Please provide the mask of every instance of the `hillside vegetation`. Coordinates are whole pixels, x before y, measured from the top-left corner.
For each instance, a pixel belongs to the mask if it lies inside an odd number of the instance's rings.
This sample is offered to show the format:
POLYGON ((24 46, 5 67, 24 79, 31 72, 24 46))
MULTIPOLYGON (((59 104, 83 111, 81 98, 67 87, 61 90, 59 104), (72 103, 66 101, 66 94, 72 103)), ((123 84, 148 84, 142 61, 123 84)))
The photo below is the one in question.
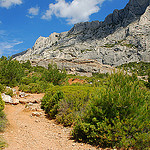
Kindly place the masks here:
POLYGON ((125 75, 121 72, 113 74, 102 80, 96 85, 91 86, 85 85, 76 85, 68 86, 54 87, 48 90, 45 95, 42 101, 42 107, 46 112, 50 118, 56 118, 57 122, 67 126, 73 125, 73 129, 72 134, 73 138, 81 142, 87 142, 91 144, 97 145, 101 147, 109 147, 122 148, 120 147, 139 149, 148 149, 150 141, 150 130, 150 113, 149 109, 150 103, 150 91, 134 76, 125 75))
MULTIPOLYGON (((3 132, 6 124, 6 117, 3 111, 5 103, 4 102, 2 99, 1 95, 1 91, 2 93, 4 88, 3 85, 0 84, 0 132, 3 132)), ((0 149, 4 148, 6 145, 6 144, 2 136, 0 136, 0 149)))
POLYGON ((148 74, 150 71, 150 63, 146 62, 129 62, 131 63, 124 64, 116 68, 120 68, 128 71, 129 72, 133 73, 137 73, 138 76, 144 76, 148 75, 148 74))
MULTIPOLYGON (((72 75, 67 75, 65 70, 58 70, 56 65, 52 63, 48 65, 48 69, 38 66, 32 67, 29 61, 20 63, 16 60, 12 60, 11 58, 2 57, 0 60, 0 88, 1 92, 5 92, 5 86, 18 86, 21 91, 33 93, 45 93, 45 96, 43 97, 41 106, 45 111, 49 118, 54 119, 59 123, 65 126, 73 126, 72 134, 72 138, 80 142, 86 142, 101 147, 121 148, 144 149, 149 149, 150 137, 150 91, 149 87, 150 83, 150 73, 147 72, 149 66, 145 64, 145 69, 143 74, 149 75, 148 82, 138 80, 135 72, 131 76, 120 71, 111 75, 107 74, 95 74, 91 77, 83 77, 72 75), (67 83, 70 78, 73 80, 78 79, 85 81, 71 84, 67 83)), ((0 112, 2 112, 4 105, 3 101, 0 98, 0 112)), ((4 115, 1 116, 2 120, 4 120, 4 115)), ((3 121, 0 121, 3 125, 3 121)))

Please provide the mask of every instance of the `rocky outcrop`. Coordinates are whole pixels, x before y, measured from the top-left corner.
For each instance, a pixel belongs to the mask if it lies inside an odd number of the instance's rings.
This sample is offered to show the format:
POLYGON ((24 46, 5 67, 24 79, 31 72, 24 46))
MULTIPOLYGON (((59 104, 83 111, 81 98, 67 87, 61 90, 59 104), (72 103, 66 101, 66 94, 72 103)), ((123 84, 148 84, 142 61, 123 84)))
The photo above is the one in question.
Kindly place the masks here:
POLYGON ((150 0, 130 0, 124 9, 120 10, 114 10, 114 12, 106 17, 103 23, 98 21, 79 23, 74 25, 74 26, 70 31, 62 33, 54 33, 47 37, 39 37, 32 48, 20 54, 17 54, 14 56, 17 60, 24 61, 29 59, 34 65, 38 64, 46 67, 48 62, 53 60, 58 64, 59 68, 65 67, 70 73, 75 72, 85 73, 98 72, 107 72, 107 67, 103 67, 99 68, 101 64, 116 66, 129 62, 137 61, 141 61, 150 62, 150 4, 150 0))

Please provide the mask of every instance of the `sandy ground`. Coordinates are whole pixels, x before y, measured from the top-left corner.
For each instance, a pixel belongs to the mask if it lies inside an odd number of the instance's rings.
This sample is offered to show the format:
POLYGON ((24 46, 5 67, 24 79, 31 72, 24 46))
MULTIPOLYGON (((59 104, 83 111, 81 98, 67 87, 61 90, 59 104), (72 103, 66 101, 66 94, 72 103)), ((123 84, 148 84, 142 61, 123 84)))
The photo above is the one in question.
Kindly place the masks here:
MULTIPOLYGON (((70 134, 71 128, 67 128, 60 125, 56 125, 54 121, 55 120, 50 120, 45 117, 45 113, 43 111, 41 116, 40 117, 32 116, 32 111, 25 109, 25 105, 21 104, 17 104, 19 105, 6 105, 4 110, 7 116, 8 121, 6 130, 3 134, 3 135, 5 139, 8 144, 8 147, 4 149, 7 150, 80 150, 78 149, 85 150, 95 150, 96 148, 91 146, 91 145, 80 143, 75 142, 72 140, 70 140, 70 134)), ((42 97, 44 95, 38 95, 38 97, 42 97)), ((34 96, 34 99, 36 95, 32 95, 32 99, 34 96)))

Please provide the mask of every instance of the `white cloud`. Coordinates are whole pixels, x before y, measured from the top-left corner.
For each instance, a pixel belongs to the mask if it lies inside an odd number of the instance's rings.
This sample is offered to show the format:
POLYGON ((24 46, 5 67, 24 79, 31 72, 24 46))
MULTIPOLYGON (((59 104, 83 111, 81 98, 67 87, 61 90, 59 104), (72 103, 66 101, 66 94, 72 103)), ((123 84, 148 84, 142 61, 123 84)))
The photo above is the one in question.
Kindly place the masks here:
POLYGON ((29 17, 34 16, 35 16, 39 14, 39 7, 35 6, 37 7, 33 7, 29 9, 28 10, 28 14, 31 16, 29 17))
POLYGON ((74 0, 71 2, 67 2, 64 0, 55 0, 57 1, 54 5, 53 3, 49 4, 49 8, 42 17, 42 19, 51 19, 52 15, 54 15, 58 17, 66 18, 69 24, 72 24, 84 21, 88 21, 91 14, 92 15, 93 13, 97 13, 100 9, 101 4, 106 0, 74 0))
POLYGON ((23 43, 23 41, 19 40, 14 37, 13 38, 11 34, 10 34, 5 30, 0 30, 0 57, 3 55, 8 56, 6 55, 11 55, 15 52, 16 52, 18 45, 23 43))
POLYGON ((3 48, 3 50, 12 48, 17 45, 23 43, 22 41, 14 41, 10 42, 0 42, 0 46, 2 50, 3 48))
POLYGON ((13 50, 14 52, 14 48, 15 46, 23 43, 23 41, 18 41, 14 40, 12 41, 4 41, 0 42, 0 55, 6 54, 9 53, 7 52, 12 53, 13 50))
POLYGON ((9 8, 14 5, 18 5, 22 4, 22 0, 0 0, 0 7, 3 7, 8 9, 9 8))

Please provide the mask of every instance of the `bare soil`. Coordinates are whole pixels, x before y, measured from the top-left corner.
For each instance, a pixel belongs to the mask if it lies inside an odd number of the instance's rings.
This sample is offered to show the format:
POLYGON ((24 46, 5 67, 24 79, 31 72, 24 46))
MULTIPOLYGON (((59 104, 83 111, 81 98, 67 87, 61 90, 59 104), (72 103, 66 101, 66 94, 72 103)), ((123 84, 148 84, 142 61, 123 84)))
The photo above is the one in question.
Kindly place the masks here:
MULTIPOLYGON (((62 125, 57 125, 54 120, 50 120, 46 117, 44 112, 42 110, 42 115, 38 117, 36 116, 32 116, 32 111, 28 109, 25 108, 25 105, 21 104, 15 105, 9 105, 9 104, 5 106, 5 110, 4 110, 7 116, 8 121, 7 125, 6 130, 3 134, 4 137, 7 143, 8 143, 8 147, 5 148, 5 150, 81 150, 96 150, 96 148, 90 145, 82 143, 78 143, 70 139, 71 135, 70 137, 71 128, 60 126, 62 125)), ((43 94, 29 94, 31 95, 27 97, 29 99, 34 98, 34 99, 43 97, 43 94)))

